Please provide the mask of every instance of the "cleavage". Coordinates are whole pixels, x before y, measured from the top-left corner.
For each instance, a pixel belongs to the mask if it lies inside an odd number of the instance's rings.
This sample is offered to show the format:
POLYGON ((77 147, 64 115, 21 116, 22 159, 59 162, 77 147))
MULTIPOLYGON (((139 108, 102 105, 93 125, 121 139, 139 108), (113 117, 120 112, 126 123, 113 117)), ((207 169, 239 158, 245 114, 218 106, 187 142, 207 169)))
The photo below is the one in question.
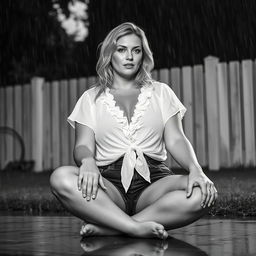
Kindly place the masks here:
POLYGON ((138 98, 140 93, 140 89, 135 91, 123 94, 113 93, 114 99, 117 107, 118 106, 123 112, 124 116, 126 116, 129 124, 134 114, 134 111, 138 102, 138 98))

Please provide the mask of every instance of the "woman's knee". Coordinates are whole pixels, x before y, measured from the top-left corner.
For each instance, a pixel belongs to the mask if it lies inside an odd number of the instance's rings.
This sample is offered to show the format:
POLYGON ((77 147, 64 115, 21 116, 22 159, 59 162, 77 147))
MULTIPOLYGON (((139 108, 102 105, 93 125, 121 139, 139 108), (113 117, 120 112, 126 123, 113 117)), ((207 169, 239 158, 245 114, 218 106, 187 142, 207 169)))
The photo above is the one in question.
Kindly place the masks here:
POLYGON ((201 205, 202 199, 202 193, 200 188, 198 187, 194 187, 193 190, 193 192, 189 199, 189 206, 191 211, 195 212, 199 212, 204 211, 204 209, 201 205))
POLYGON ((70 171, 70 168, 73 168, 69 166, 64 166, 56 168, 50 177, 50 183, 51 189, 54 194, 62 194, 69 191, 74 187, 73 180, 71 177, 72 175, 70 171))

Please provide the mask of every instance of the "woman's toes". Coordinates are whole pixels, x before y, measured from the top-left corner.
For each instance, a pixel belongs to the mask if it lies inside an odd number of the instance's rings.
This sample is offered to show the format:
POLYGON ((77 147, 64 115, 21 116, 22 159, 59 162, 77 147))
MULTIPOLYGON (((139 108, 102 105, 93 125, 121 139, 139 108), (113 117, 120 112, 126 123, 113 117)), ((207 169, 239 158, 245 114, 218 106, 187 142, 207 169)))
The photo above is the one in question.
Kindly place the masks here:
POLYGON ((164 231, 165 230, 159 229, 158 231, 158 235, 161 239, 163 237, 164 231))
POLYGON ((80 235, 83 236, 85 233, 85 231, 83 227, 80 231, 80 235))
POLYGON ((167 232, 167 231, 164 230, 163 235, 163 239, 167 239, 169 235, 167 232))
POLYGON ((88 228, 88 224, 86 225, 81 228, 80 235, 84 236, 90 234, 90 230, 91 231, 89 227, 88 228))
POLYGON ((80 230, 80 235, 83 235, 85 231, 84 230, 87 224, 86 222, 83 222, 80 230))
POLYGON ((162 225, 160 225, 156 228, 156 232, 157 236, 161 239, 165 239, 166 235, 166 233, 167 233, 162 225))
POLYGON ((168 235, 167 231, 163 228, 162 229, 158 229, 157 232, 157 236, 161 239, 167 239, 168 235))
POLYGON ((84 229, 83 231, 84 227, 82 226, 80 230, 80 235, 83 235, 84 233, 84 229))

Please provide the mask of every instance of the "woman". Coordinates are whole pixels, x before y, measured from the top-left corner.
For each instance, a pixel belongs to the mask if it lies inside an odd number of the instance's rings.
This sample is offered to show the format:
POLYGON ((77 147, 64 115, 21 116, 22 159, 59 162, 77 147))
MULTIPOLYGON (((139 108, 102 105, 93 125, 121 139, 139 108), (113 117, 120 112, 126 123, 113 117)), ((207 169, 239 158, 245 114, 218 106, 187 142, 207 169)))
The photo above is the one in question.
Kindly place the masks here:
POLYGON ((186 110, 169 86, 153 80, 149 74, 154 65, 153 58, 144 33, 140 28, 131 23, 123 23, 111 31, 105 39, 101 47, 100 56, 96 67, 99 80, 96 86, 88 90, 81 96, 68 120, 75 129, 75 137, 74 158, 78 167, 68 166, 57 168, 51 176, 50 181, 53 193, 70 212, 85 221, 80 232, 82 236, 124 234, 137 237, 157 237, 164 240, 168 235, 166 230, 184 226, 198 219, 207 212, 217 198, 217 191, 213 184, 203 172, 196 158, 193 148, 184 134, 181 120, 186 110), (188 175, 174 175, 163 162, 167 156, 166 149, 188 171, 188 175))

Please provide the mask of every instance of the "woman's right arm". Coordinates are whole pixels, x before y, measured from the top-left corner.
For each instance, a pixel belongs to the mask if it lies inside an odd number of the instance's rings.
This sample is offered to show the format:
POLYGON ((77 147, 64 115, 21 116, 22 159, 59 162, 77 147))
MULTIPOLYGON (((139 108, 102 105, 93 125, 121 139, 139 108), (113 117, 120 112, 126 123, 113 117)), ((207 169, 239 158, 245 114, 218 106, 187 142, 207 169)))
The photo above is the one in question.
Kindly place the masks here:
POLYGON ((102 177, 96 164, 94 156, 95 156, 95 136, 93 130, 85 125, 80 124, 76 122, 75 125, 75 144, 73 153, 75 162, 79 168, 78 183, 78 189, 83 191, 82 192, 83 197, 90 201, 91 198, 94 199, 96 198, 99 184, 103 189, 107 189, 104 185, 102 177))

